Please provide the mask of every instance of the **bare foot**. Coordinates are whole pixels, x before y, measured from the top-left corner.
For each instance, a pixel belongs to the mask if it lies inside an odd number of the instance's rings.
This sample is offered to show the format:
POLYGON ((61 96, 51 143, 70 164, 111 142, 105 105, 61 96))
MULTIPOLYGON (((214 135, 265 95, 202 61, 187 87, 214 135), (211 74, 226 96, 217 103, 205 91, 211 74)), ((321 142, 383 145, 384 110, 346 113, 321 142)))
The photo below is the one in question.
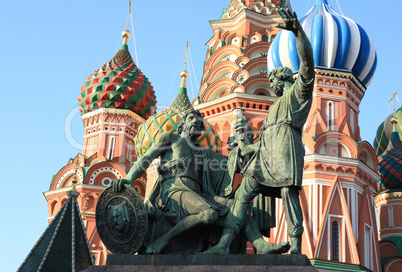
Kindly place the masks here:
POLYGON ((212 247, 205 251, 200 253, 201 254, 229 254, 228 250, 226 249, 225 248, 225 247, 219 245, 219 244, 217 245, 212 247))
POLYGON ((264 241, 264 242, 259 244, 257 248, 256 246, 257 252, 257 254, 282 254, 288 252, 291 247, 288 241, 280 244, 270 243, 268 243, 264 241))
POLYGON ((146 254, 157 254, 161 253, 166 246, 167 245, 167 241, 165 239, 161 238, 157 240, 153 243, 154 244, 149 245, 147 249, 146 250, 146 254))

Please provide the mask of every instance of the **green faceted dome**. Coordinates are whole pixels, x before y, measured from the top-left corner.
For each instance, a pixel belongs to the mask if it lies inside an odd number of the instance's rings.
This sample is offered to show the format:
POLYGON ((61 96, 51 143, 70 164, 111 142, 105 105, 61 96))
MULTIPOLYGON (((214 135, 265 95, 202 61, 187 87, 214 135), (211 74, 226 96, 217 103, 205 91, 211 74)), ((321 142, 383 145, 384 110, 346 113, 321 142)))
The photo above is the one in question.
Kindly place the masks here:
MULTIPOLYGON (((138 132, 134 140, 136 154, 140 157, 154 144, 156 140, 163 132, 170 131, 177 133, 177 126, 181 117, 185 111, 191 108, 191 103, 187 94, 187 90, 185 80, 187 78, 187 74, 183 72, 181 75, 182 79, 181 87, 175 99, 167 109, 161 111, 147 119, 139 128, 138 132)), ((197 144, 210 149, 215 152, 220 153, 222 142, 213 127, 204 119, 204 129, 199 137, 196 141, 197 144)))
MULTIPOLYGON (((387 117, 385 121, 381 123, 377 130, 376 135, 376 136, 373 143, 374 149, 377 155, 380 156, 387 149, 391 136, 393 129, 391 122, 391 118, 393 117, 393 113, 387 117)), ((396 117, 398 120, 402 120, 402 107, 396 111, 396 117)), ((396 126, 399 134, 402 139, 402 130, 401 123, 398 123, 396 126)))
POLYGON ((103 65, 99 70, 94 71, 81 88, 81 92, 78 98, 79 110, 83 114, 102 108, 110 108, 127 109, 136 113, 146 119, 154 114, 156 107, 156 99, 152 85, 135 64, 130 55, 127 45, 123 43, 122 47, 112 59, 112 60, 103 65))

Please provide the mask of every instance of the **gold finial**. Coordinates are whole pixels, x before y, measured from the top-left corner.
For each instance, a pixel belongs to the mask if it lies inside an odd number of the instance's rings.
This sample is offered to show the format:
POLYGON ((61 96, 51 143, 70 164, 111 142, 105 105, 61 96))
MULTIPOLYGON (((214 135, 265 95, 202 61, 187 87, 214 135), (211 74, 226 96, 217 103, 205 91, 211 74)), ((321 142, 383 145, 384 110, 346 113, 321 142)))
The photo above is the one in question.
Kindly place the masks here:
POLYGON ((186 70, 187 60, 188 46, 188 42, 187 40, 186 49, 185 62, 184 69, 181 73, 180 75, 182 79, 181 85, 180 88, 187 88, 186 84, 186 80, 189 76, 189 74, 186 70))
POLYGON ((78 182, 77 174, 79 166, 78 163, 81 163, 78 161, 74 167, 75 173, 74 171, 74 176, 71 181, 72 185, 72 186, 71 190, 67 191, 67 194, 68 196, 76 199, 80 194, 76 190, 76 185, 78 182))
POLYGON ((73 185, 77 184, 78 182, 78 178, 77 180, 76 176, 74 176, 71 182, 73 185))
POLYGON ((79 165, 78 167, 79 160, 75 166, 74 165, 74 169, 75 171, 74 176, 71 181, 72 185, 72 191, 76 191, 76 185, 78 182, 77 174, 78 170, 79 165))
POLYGON ((131 34, 128 30, 124 30, 122 33, 123 41, 123 45, 128 45, 127 40, 130 38, 131 34))
POLYGON ((185 70, 183 71, 182 71, 180 75, 182 79, 183 78, 188 78, 189 75, 187 71, 185 70))
POLYGON ((131 33, 127 30, 124 30, 122 33, 122 37, 125 38, 129 39, 131 37, 131 33))
POLYGON ((397 118, 396 117, 392 117, 390 121, 393 126, 393 132, 397 132, 397 124, 399 123, 397 118))

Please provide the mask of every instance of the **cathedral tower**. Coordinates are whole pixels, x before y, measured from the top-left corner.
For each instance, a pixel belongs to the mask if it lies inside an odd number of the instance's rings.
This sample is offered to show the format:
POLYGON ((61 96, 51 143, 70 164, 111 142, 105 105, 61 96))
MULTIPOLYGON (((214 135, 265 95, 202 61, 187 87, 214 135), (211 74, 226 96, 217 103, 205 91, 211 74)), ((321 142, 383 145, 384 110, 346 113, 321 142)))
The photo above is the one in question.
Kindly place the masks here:
POLYGON ((388 117, 380 126, 377 132, 377 136, 374 145, 379 156, 379 171, 381 179, 378 183, 378 193, 375 198, 375 204, 377 208, 379 231, 379 240, 382 271, 387 272, 402 271, 402 259, 401 255, 402 249, 402 220, 399 216, 402 212, 402 142, 400 141, 402 128, 399 120, 402 120, 402 107, 388 117), (389 144, 384 148, 385 143, 389 144))
MULTIPOLYGON (((373 77, 377 61, 376 54, 373 43, 362 27, 347 17, 337 14, 325 0, 317 0, 313 8, 301 19, 301 23, 313 47, 316 75, 312 107, 304 129, 303 138, 306 153, 303 180, 303 189, 300 195, 304 216, 303 253, 309 257, 314 265, 327 271, 347 268, 354 269, 364 267, 374 271, 381 271, 379 260, 379 248, 377 234, 377 227, 373 199, 379 177, 377 170, 378 165, 375 152, 369 143, 361 140, 358 121, 359 107, 365 92, 373 77)), ((268 71, 281 66, 286 66, 292 69, 297 77, 299 62, 293 34, 282 30, 276 37, 268 53, 268 71)), ((277 227, 273 232, 274 241, 279 242, 287 240, 281 203, 277 204, 277 227)))
MULTIPOLYGON (((106 263, 107 250, 101 241, 96 228, 95 217, 95 208, 99 196, 110 183, 112 179, 120 179, 125 177, 131 166, 132 162, 136 161, 137 157, 134 151, 134 137, 137 133, 139 126, 156 111, 156 98, 151 84, 134 63, 127 46, 127 40, 130 36, 130 32, 126 30, 121 33, 124 39, 121 48, 112 59, 88 77, 81 90, 78 100, 79 107, 85 129, 84 142, 82 154, 78 154, 54 175, 48 192, 43 193, 48 201, 49 222, 53 219, 67 198, 65 193, 71 185, 73 180, 77 180, 76 189, 80 194, 77 200, 81 209, 82 217, 96 265, 101 265, 106 263)), ((133 187, 138 191, 141 196, 145 197, 146 179, 142 177, 133 183, 133 187)))
POLYGON ((227 139, 232 134, 231 123, 235 120, 237 115, 245 115, 252 129, 257 132, 276 97, 270 88, 267 76, 267 53, 279 29, 272 27, 277 23, 281 23, 281 18, 276 12, 277 7, 290 7, 288 1, 273 0, 263 1, 248 1, 232 0, 219 19, 210 22, 214 33, 212 38, 206 44, 208 48, 203 69, 203 74, 198 98, 193 103, 195 109, 200 110, 205 119, 213 125, 223 143, 222 153, 227 155, 227 139))

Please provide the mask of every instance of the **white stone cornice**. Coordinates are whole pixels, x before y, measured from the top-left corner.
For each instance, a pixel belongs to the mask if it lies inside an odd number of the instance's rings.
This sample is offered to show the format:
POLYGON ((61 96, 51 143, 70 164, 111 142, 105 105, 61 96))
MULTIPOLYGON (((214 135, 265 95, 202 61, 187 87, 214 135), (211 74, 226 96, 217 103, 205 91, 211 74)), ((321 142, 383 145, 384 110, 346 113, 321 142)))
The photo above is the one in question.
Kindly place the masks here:
POLYGON ((339 78, 342 77, 351 79, 354 84, 358 87, 360 91, 364 94, 366 90, 366 86, 365 88, 358 78, 356 78, 352 72, 344 71, 339 71, 331 69, 326 70, 328 69, 315 68, 315 70, 316 74, 330 76, 334 76, 339 78))
POLYGON ((214 106, 214 105, 224 103, 237 98, 240 99, 245 99, 250 102, 267 103, 271 103, 271 104, 275 101, 277 97, 271 96, 264 96, 251 94, 241 93, 232 93, 222 97, 198 104, 199 105, 194 105, 194 109, 199 110, 205 107, 214 106))
MULTIPOLYGON (((395 233, 389 233, 391 234, 382 235, 380 234, 379 237, 379 241, 381 241, 385 239, 385 238, 392 237, 401 237, 402 239, 402 235, 399 234, 399 235, 395 233)), ((402 227, 395 227, 393 228, 386 228, 379 230, 380 233, 383 232, 384 231, 401 230, 402 230, 402 227)), ((399 233, 401 233, 400 231, 399 233)))
MULTIPOLYGON (((386 207, 391 206, 395 207, 394 206, 402 205, 402 203, 400 203, 401 200, 400 199, 392 201, 391 199, 391 201, 387 199, 387 203, 386 201, 387 204, 381 205, 381 208, 385 208, 386 207)), ((379 201, 375 202, 377 204, 378 202, 379 201)))
POLYGON ((364 189, 356 184, 354 183, 353 183, 346 181, 341 181, 342 188, 345 189, 354 189, 361 195, 363 195, 364 191, 364 189))
MULTIPOLYGON (((363 171, 365 173, 366 173, 372 178, 377 181, 380 180, 380 176, 377 172, 377 171, 367 165, 358 159, 342 157, 331 156, 318 154, 309 154, 304 157, 305 164, 307 162, 318 162, 330 164, 335 164, 346 165, 350 166, 357 167, 363 171)), ((353 177, 358 178, 353 175, 346 175, 353 177)), ((328 173, 330 172, 326 172, 324 173, 328 173)), ((337 174, 339 173, 334 173, 337 174)))
MULTIPOLYGON (((342 173, 323 171, 311 170, 309 171, 304 171, 303 174, 307 175, 311 174, 315 174, 328 175, 335 177, 336 176, 353 179, 359 182, 364 186, 368 184, 362 180, 358 177, 354 175, 348 174, 342 174, 342 173)), ((369 187, 371 192, 374 193, 377 191, 374 188, 370 187, 369 187)), ((343 182, 340 183, 343 184, 343 182)))
POLYGON ((312 178, 314 179, 303 179, 302 184, 302 186, 308 186, 316 184, 318 184, 326 186, 332 186, 333 182, 333 179, 328 180, 324 179, 318 179, 312 178))
POLYGON ((141 122, 143 122, 146 120, 145 119, 137 114, 130 110, 123 109, 109 108, 101 108, 94 111, 89 112, 82 115, 82 119, 84 120, 94 116, 97 115, 105 113, 110 114, 115 114, 128 115, 133 118, 141 122))
MULTIPOLYGON (((303 179, 302 186, 308 186, 312 185, 317 184, 325 186, 332 186, 334 183, 334 179, 319 179, 313 178, 311 179, 303 179)), ((354 183, 347 181, 341 181, 341 184, 344 189, 348 188, 352 188, 359 192, 362 195, 364 191, 363 188, 354 183)))

